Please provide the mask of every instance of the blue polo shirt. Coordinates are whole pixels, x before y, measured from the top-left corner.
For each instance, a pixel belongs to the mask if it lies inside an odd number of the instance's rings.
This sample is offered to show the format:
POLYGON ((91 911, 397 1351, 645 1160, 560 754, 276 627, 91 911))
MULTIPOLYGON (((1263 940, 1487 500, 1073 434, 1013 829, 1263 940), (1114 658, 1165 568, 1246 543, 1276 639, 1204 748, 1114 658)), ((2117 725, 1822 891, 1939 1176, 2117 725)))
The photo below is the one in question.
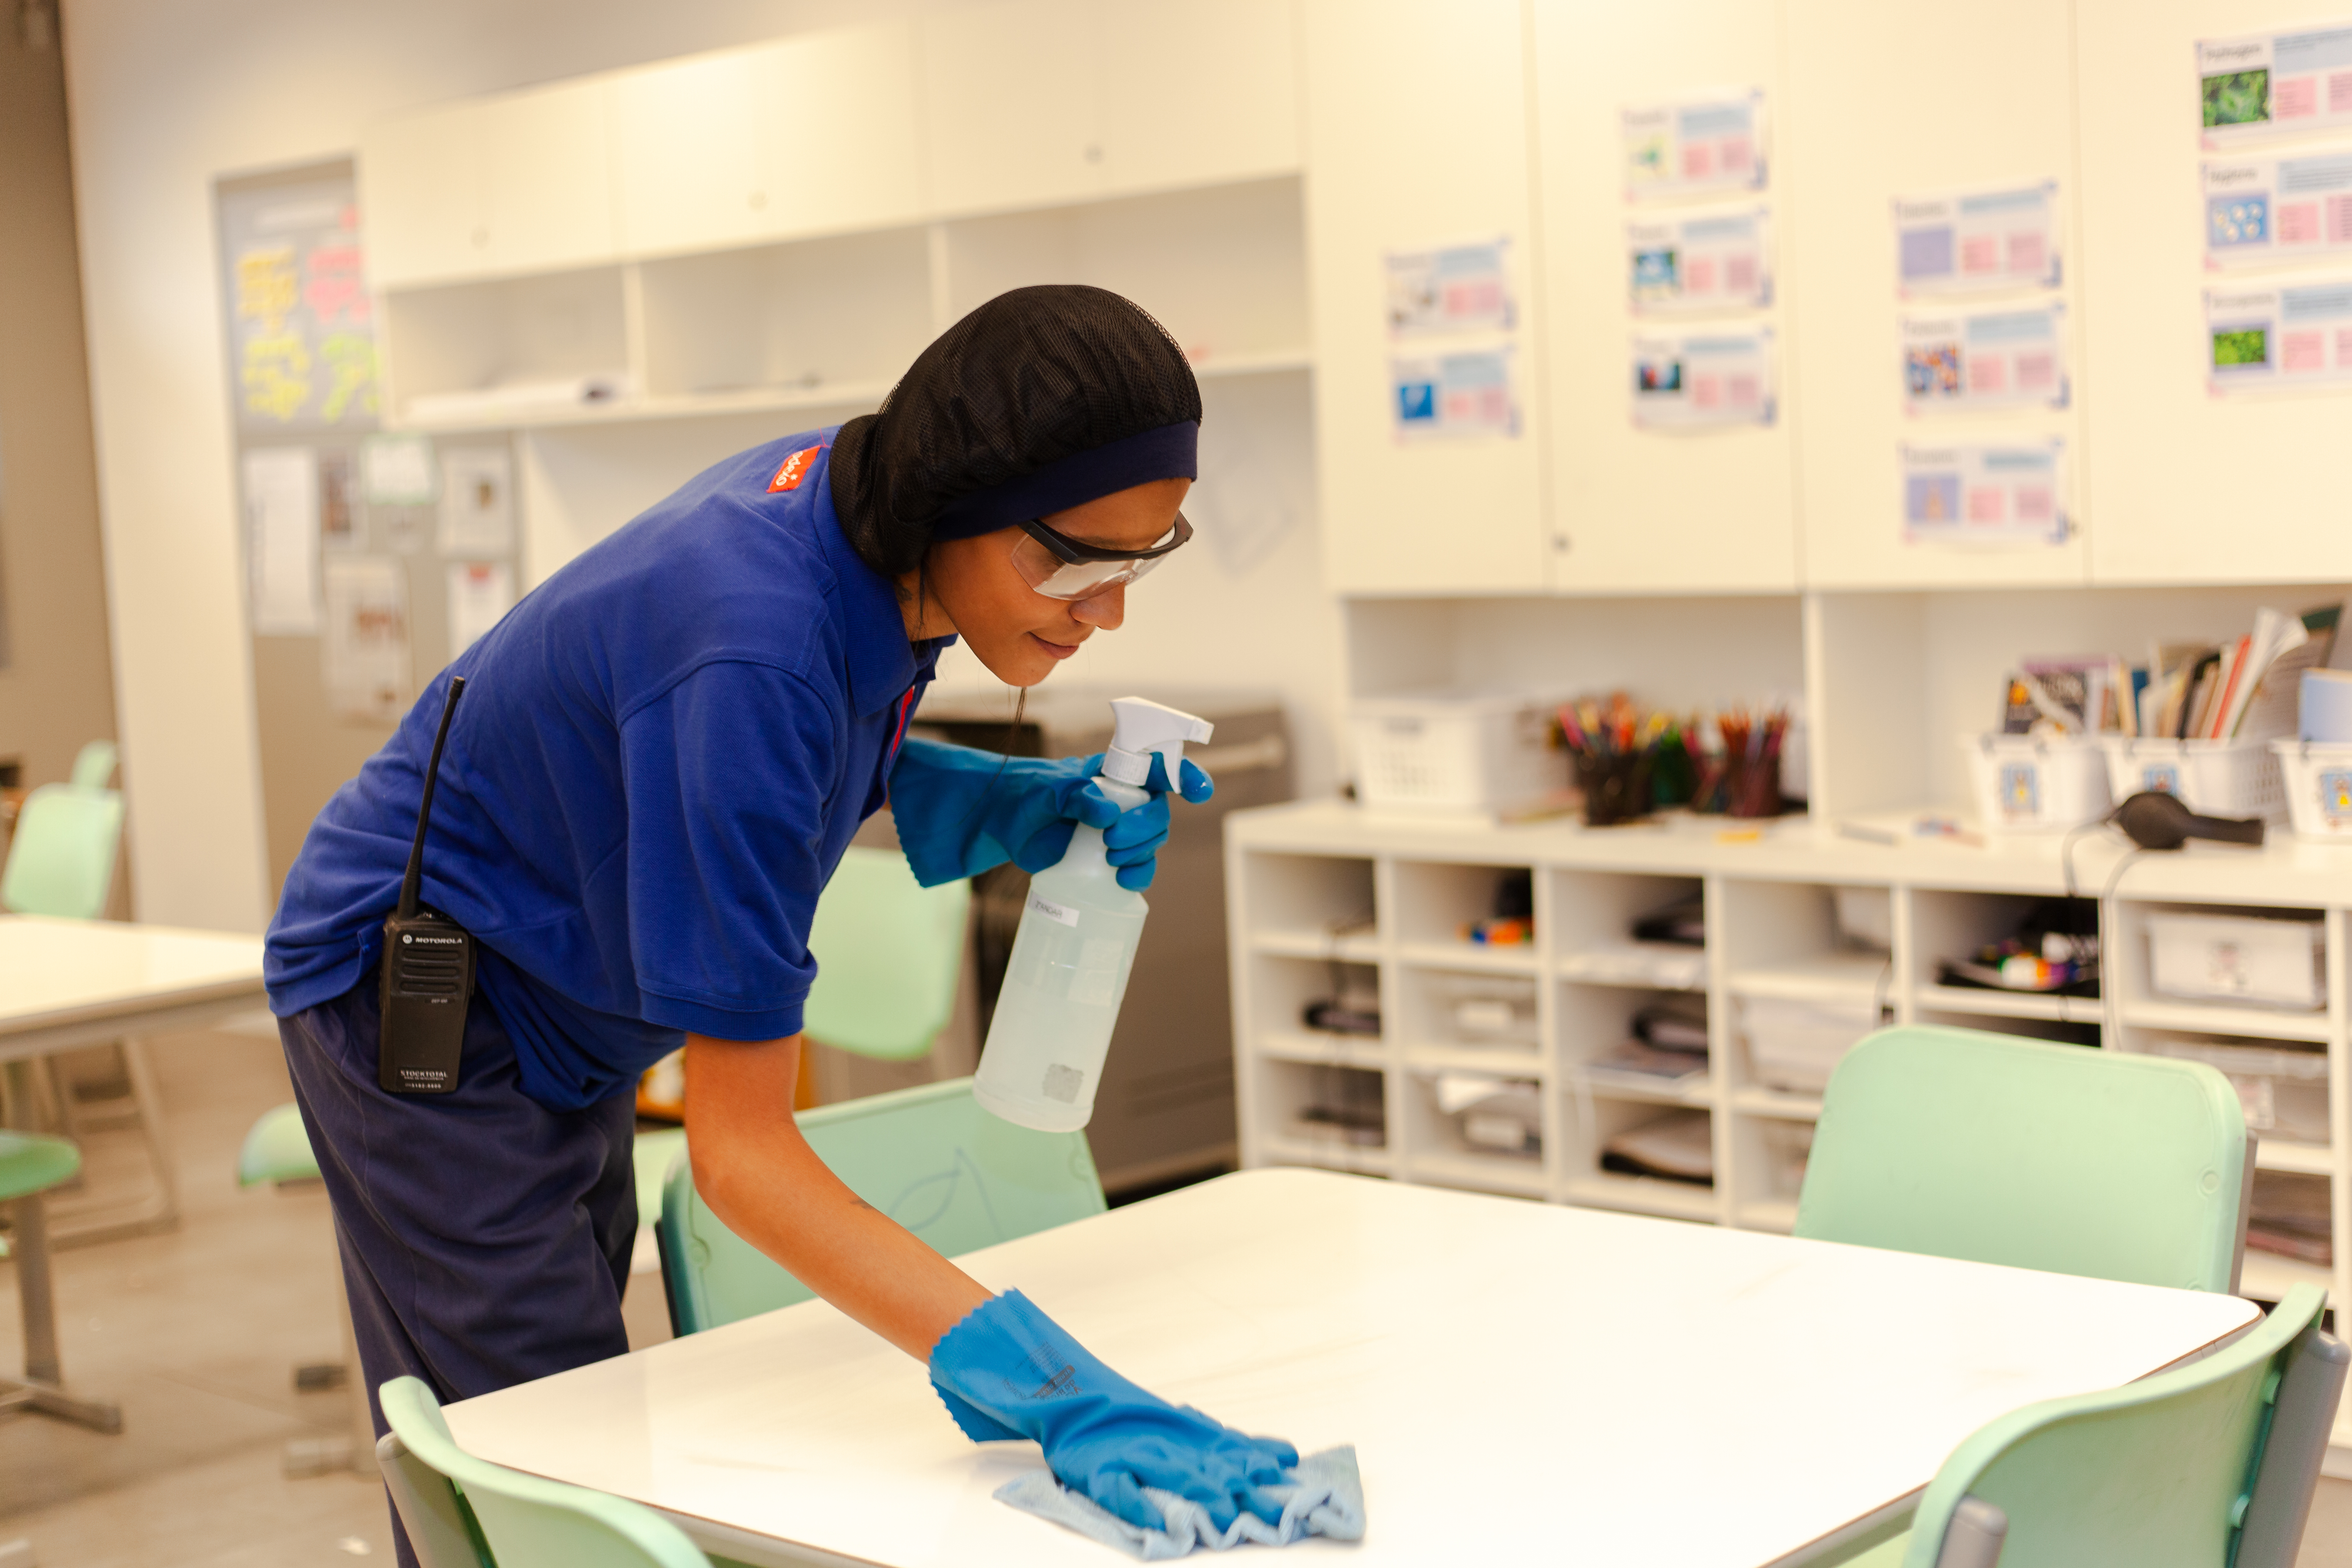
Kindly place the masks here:
POLYGON ((436 678, 391 740, 320 812, 290 873, 268 939, 266 973, 273 1012, 286 1016, 348 992, 377 962, 382 922, 395 902, 449 675, 467 678, 444 758, 427 847, 423 897, 480 939, 480 994, 515 1043, 524 1092, 553 1110, 574 1110, 619 1092, 690 1032, 754 1041, 796 1034, 816 966, 806 945, 816 900, 859 823, 884 804, 887 773, 939 651, 910 647, 893 584, 859 560, 841 532, 826 478, 832 427, 770 443, 719 463, 555 574, 436 678))

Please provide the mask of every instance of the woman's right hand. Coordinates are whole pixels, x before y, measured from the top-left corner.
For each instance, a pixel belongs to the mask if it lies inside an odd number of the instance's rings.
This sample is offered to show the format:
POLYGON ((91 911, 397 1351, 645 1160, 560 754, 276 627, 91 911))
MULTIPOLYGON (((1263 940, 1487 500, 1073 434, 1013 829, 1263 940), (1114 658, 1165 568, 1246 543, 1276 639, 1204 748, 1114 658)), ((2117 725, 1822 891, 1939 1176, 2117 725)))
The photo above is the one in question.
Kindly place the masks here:
POLYGON ((1283 1508, 1261 1489, 1285 1482, 1299 1458, 1290 1443, 1242 1434, 1190 1407, 1171 1405, 1107 1368, 1016 1290, 992 1298, 968 1314, 940 1340, 930 1354, 931 1379, 960 1427, 976 1441, 1029 1436, 1038 1442, 1059 1481, 1139 1529, 1164 1529, 1161 1513, 1141 1493, 1147 1486, 1200 1503, 1219 1531, 1227 1528, 1244 1509, 1268 1524, 1279 1523, 1283 1508))

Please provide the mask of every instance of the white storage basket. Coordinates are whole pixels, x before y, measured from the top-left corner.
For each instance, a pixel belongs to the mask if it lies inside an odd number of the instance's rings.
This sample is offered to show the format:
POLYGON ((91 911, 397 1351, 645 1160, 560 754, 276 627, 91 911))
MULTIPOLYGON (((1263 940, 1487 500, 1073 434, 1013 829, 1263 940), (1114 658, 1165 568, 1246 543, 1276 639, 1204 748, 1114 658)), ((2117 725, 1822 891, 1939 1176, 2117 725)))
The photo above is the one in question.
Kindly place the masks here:
POLYGON ((2097 742, 2086 737, 2045 737, 1972 734, 1960 737, 1968 759, 1979 818, 1988 829, 2001 832, 2062 832, 2104 816, 2111 805, 2106 762, 2097 742))
POLYGON ((2100 742, 2105 752, 2111 795, 2117 802, 2144 791, 2176 795, 2193 813, 2232 818, 2259 817, 2273 822, 2285 820, 2287 806, 2279 759, 2269 744, 2257 741, 2186 741, 2168 739, 2104 737, 2100 742))
POLYGON ((1567 786, 1566 753, 1551 745, 1551 728, 1560 699, 1463 692, 1430 692, 1356 700, 1349 718, 1357 757, 1359 797, 1369 807, 1436 812, 1493 814, 1533 801, 1567 786))
POLYGON ((2352 743, 2331 743, 2289 740, 2273 742, 2272 748, 2281 766, 2284 792, 2291 823, 2295 835, 2307 838, 2352 841, 2352 743))

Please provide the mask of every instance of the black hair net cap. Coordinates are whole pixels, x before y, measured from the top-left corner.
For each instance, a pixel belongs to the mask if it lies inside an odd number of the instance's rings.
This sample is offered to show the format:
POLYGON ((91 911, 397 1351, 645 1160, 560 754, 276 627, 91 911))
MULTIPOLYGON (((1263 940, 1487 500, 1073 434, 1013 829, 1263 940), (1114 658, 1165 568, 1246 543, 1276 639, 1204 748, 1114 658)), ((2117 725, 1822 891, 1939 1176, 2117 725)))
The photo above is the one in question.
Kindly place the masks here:
POLYGON ((836 436, 829 469, 835 507, 850 543, 869 565, 892 577, 915 569, 932 541, 988 531, 1156 479, 1195 476, 1192 443, 1202 411, 1197 381, 1175 340, 1141 307, 1111 291, 1084 285, 1045 285, 1011 290, 973 310, 925 349, 877 412, 845 423, 836 436))

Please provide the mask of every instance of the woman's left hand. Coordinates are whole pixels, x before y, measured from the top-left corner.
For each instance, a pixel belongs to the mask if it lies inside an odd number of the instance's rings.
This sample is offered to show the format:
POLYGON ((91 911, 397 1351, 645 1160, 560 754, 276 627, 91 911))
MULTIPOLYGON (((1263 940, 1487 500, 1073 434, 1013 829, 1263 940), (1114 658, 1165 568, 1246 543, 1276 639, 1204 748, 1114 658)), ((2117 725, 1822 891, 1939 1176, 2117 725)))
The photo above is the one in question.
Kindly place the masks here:
POLYGON ((1209 774, 1189 760, 1181 763, 1172 793, 1161 755, 1154 754, 1146 804, 1123 812, 1095 783, 1104 758, 1014 759, 919 738, 908 740, 891 777, 891 804, 902 847, 919 880, 927 887, 977 875, 1008 860, 1034 874, 1060 861, 1077 825, 1104 829, 1107 856, 1122 887, 1139 892, 1150 886, 1169 829, 1169 792, 1197 804, 1214 791, 1209 774))

